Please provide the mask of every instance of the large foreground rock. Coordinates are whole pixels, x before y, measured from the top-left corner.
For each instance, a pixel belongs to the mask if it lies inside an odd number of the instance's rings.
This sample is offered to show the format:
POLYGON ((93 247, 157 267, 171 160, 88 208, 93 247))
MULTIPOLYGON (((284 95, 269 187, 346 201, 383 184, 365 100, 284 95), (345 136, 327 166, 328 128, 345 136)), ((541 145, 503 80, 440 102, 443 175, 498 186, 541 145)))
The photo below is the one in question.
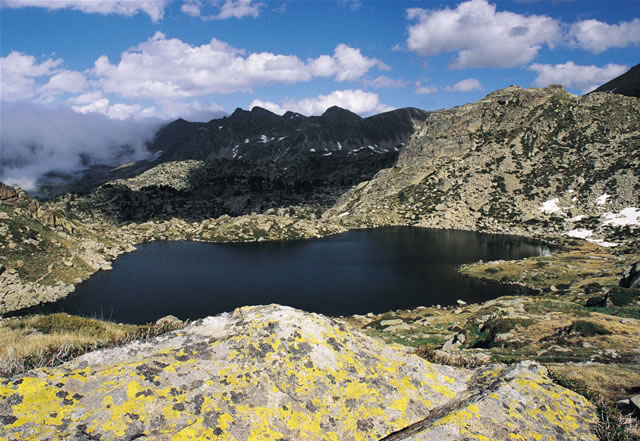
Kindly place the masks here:
POLYGON ((553 384, 538 365, 528 362, 506 367, 500 364, 472 370, 435 365, 407 353, 405 348, 388 346, 343 326, 326 317, 278 305, 241 308, 231 313, 198 321, 185 328, 144 342, 134 342, 123 347, 90 353, 58 368, 32 370, 28 375, 4 380, 0 384, 0 440, 129 440, 138 439, 167 440, 376 440, 390 435, 391 439, 433 440, 486 439, 555 440, 595 440, 597 417, 592 405, 579 395, 553 384))

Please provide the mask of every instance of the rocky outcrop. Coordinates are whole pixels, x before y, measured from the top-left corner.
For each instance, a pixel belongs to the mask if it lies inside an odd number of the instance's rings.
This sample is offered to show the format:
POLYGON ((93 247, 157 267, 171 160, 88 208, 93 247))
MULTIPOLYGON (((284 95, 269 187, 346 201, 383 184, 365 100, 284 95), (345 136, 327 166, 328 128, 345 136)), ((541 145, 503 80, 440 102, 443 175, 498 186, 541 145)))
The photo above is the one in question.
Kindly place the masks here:
POLYGON ((0 183, 0 202, 7 203, 14 202, 18 200, 19 193, 14 188, 7 185, 1 182, 0 183))
POLYGON ((472 370, 434 365, 400 348, 383 344, 325 317, 275 305, 240 308, 233 312, 200 320, 180 330, 118 348, 89 353, 59 367, 34 370, 22 376, 3 380, 0 384, 0 415, 5 439, 20 440, 89 439, 112 440, 152 439, 156 441, 203 439, 267 440, 284 439, 317 440, 376 439, 401 440, 518 439, 596 440, 597 415, 593 406, 579 395, 552 383, 538 364, 526 362, 508 366, 495 364, 472 370))
POLYGON ((640 288, 640 262, 637 262, 625 269, 623 273, 623 277, 620 281, 619 286, 626 288, 640 288))

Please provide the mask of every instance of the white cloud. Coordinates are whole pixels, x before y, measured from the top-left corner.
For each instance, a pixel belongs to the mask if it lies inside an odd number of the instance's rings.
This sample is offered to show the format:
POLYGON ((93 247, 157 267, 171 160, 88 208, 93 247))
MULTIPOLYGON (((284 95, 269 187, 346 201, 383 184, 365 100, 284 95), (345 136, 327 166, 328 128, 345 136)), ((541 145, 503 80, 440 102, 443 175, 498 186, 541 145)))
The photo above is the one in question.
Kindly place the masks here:
POLYGON ((260 9, 264 3, 253 3, 253 0, 226 0, 222 4, 214 2, 214 7, 218 9, 217 14, 206 14, 202 11, 210 8, 210 6, 200 0, 189 0, 181 5, 181 11, 186 14, 195 17, 199 17, 203 20, 223 20, 231 18, 241 18, 249 16, 256 18, 260 13, 260 9))
POLYGON ((0 57, 0 98, 4 101, 14 101, 31 98, 36 94, 36 78, 50 76, 58 66, 62 63, 62 59, 47 59, 38 64, 35 57, 14 51, 5 57, 0 57))
POLYGON ((38 178, 48 172, 75 173, 85 168, 89 164, 116 164, 142 158, 148 155, 144 147, 161 124, 160 120, 130 121, 117 121, 98 114, 78 114, 67 107, 49 108, 27 103, 10 103, 2 102, 0 114, 0 141, 3 165, 0 169, 0 180, 9 184, 18 184, 32 190, 38 178))
POLYGON ((85 77, 81 72, 65 70, 61 70, 49 78, 47 83, 40 87, 40 92, 44 94, 55 94, 67 92, 68 93, 78 93, 86 89, 88 83, 85 77))
POLYGON ((382 88, 402 88, 407 86, 409 84, 403 80, 394 79, 381 75, 372 80, 365 81, 365 85, 371 86, 377 89, 382 88))
POLYGON ((553 65, 547 64, 533 64, 529 68, 537 73, 537 77, 534 81, 534 85, 544 87, 550 84, 560 84, 567 88, 574 88, 581 89, 585 93, 614 78, 622 74, 628 69, 627 66, 615 64, 608 64, 602 67, 591 65, 577 65, 571 61, 566 63, 553 65))
POLYGON ((386 105, 380 102, 377 94, 357 89, 348 89, 335 91, 327 95, 322 95, 315 97, 298 100, 288 99, 284 100, 279 104, 267 101, 256 99, 251 103, 250 108, 257 106, 265 108, 279 114, 283 114, 287 111, 292 111, 307 115, 319 115, 325 112, 330 106, 338 106, 349 110, 358 114, 365 115, 392 110, 392 107, 386 105))
POLYGON ((200 16, 201 13, 200 8, 200 2, 186 2, 181 5, 181 11, 186 14, 192 16, 196 17, 200 16))
POLYGON ((456 83, 455 85, 446 87, 445 90, 449 91, 460 92, 467 92, 475 90, 482 90, 483 88, 481 84, 477 79, 473 78, 467 78, 456 83))
POLYGON ((527 16, 506 11, 496 13, 496 7, 485 0, 469 0, 458 5, 456 9, 425 9, 415 8, 407 10, 408 20, 418 20, 409 27, 409 36, 407 40, 408 49, 424 56, 432 56, 444 53, 456 53, 450 64, 450 68, 461 69, 475 67, 513 67, 528 63, 536 57, 543 44, 553 47, 562 37, 561 26, 559 22, 551 17, 534 15, 527 16))
POLYGON ((327 77, 334 76, 337 81, 352 81, 361 77, 375 66, 382 70, 391 70, 388 66, 381 61, 375 58, 369 58, 362 55, 360 49, 350 47, 344 44, 340 44, 335 48, 333 56, 323 55, 315 59, 308 59, 313 76, 327 77))
POLYGON ((158 31, 152 38, 122 53, 120 61, 113 65, 105 55, 96 60, 92 71, 98 78, 103 90, 108 93, 115 93, 128 98, 166 99, 171 98, 182 99, 216 93, 229 93, 243 91, 251 91, 253 87, 276 83, 293 83, 311 80, 313 76, 334 76, 337 81, 353 80, 363 76, 373 65, 383 69, 388 67, 377 59, 364 57, 359 50, 342 44, 336 47, 333 57, 325 55, 305 62, 293 55, 280 55, 267 52, 245 54, 244 50, 234 48, 225 42, 213 39, 208 44, 193 46, 178 39, 168 39, 158 31))
POLYGON ((214 18, 218 19, 237 18, 242 18, 246 16, 257 17, 259 16, 259 10, 263 3, 252 3, 252 0, 226 0, 224 4, 220 7, 220 11, 214 18))
POLYGON ((594 19, 584 20, 571 25, 569 32, 570 44, 575 47, 579 47, 595 53, 600 53, 610 48, 619 47, 626 47, 640 44, 640 18, 635 18, 634 20, 611 25, 594 19))
POLYGON ((191 100, 187 101, 171 101, 161 104, 160 108, 155 115, 160 118, 166 120, 173 120, 179 118, 194 122, 207 122, 213 119, 227 115, 227 113, 222 107, 215 103, 209 103, 196 100, 191 100))
POLYGON ((73 105, 72 108, 75 112, 83 114, 96 113, 104 115, 112 119, 117 120, 138 119, 155 115, 155 108, 144 108, 139 104, 129 104, 119 103, 111 104, 109 99, 104 97, 99 97, 92 101, 81 105, 73 105))
POLYGON ((437 87, 433 86, 418 86, 416 89, 415 93, 418 94, 430 94, 434 93, 438 91, 437 87))
POLYGON ((45 8, 49 10, 66 9, 71 9, 80 11, 86 13, 96 13, 105 15, 110 14, 118 14, 127 16, 131 16, 141 12, 148 14, 151 19, 156 22, 162 19, 164 14, 164 9, 169 0, 4 0, 0 6, 12 8, 33 7, 45 8))

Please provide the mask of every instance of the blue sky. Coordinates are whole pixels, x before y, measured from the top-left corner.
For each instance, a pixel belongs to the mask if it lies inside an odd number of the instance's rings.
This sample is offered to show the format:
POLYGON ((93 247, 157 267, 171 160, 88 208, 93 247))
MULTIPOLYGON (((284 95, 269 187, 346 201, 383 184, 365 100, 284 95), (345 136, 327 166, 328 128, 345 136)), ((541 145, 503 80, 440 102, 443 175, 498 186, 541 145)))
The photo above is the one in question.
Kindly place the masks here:
POLYGON ((234 0, 164 1, 0 0, 2 88, 0 94, 3 104, 27 102, 50 108, 64 106, 82 114, 101 113, 112 119, 172 118, 207 119, 215 114, 258 104, 278 112, 291 109, 307 114, 318 114, 334 103, 366 115, 393 108, 413 106, 425 109, 445 108, 474 101, 492 91, 512 84, 528 87, 559 83, 578 95, 620 74, 640 61, 640 1, 465 1, 272 1, 234 0))

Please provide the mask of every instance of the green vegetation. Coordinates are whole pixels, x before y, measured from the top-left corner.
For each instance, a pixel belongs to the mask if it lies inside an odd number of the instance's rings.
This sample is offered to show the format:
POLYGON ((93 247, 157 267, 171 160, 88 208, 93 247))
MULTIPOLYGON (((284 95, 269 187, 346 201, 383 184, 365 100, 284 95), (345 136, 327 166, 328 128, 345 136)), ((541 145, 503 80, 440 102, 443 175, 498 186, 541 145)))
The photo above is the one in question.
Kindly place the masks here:
POLYGON ((614 287, 610 289, 609 297, 612 303, 617 306, 625 306, 630 304, 635 301, 640 299, 640 289, 625 288, 619 287, 614 287))
POLYGON ((585 337, 590 337, 600 335, 610 335, 612 331, 610 331, 603 326, 597 323, 590 321, 582 320, 578 320, 573 323, 571 330, 585 337))

